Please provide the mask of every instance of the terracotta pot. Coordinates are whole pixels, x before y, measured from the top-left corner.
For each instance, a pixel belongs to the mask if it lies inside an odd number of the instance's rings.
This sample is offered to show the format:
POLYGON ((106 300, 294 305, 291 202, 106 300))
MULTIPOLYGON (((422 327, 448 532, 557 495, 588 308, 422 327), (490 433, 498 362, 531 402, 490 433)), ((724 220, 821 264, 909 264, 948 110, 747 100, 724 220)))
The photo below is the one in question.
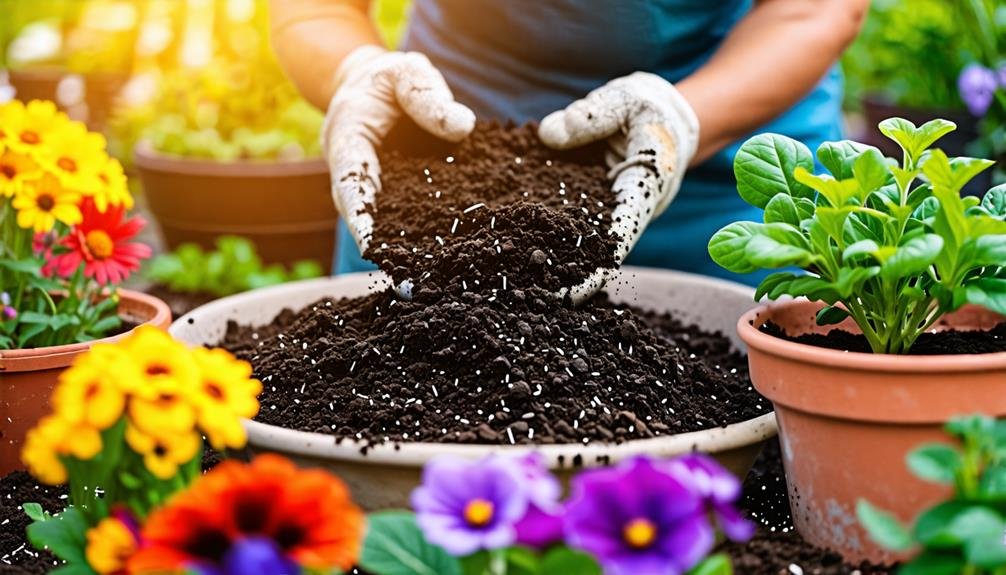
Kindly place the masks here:
MULTIPOLYGON (((573 465, 596 466, 641 454, 668 457, 696 450, 711 453, 740 477, 746 475, 765 440, 775 436, 776 424, 772 413, 725 427, 678 435, 626 442, 621 444, 515 446, 425 443, 376 446, 361 454, 362 444, 347 440, 337 444, 331 435, 303 432, 247 420, 251 452, 278 452, 304 465, 324 467, 338 474, 352 488, 355 500, 368 510, 408 507, 408 495, 419 484, 422 467, 432 457, 447 454, 476 458, 492 453, 522 454, 537 449, 563 479, 571 476, 573 465)), ((628 267, 623 270, 630 284, 613 280, 609 285, 623 285, 608 292, 612 299, 659 311, 671 311, 681 320, 732 335, 735 317, 754 306, 751 287, 684 273, 628 267)), ((362 273, 281 285, 225 298, 203 306, 177 320, 169 330, 176 338, 194 345, 214 345, 222 338, 229 320, 255 325, 269 324, 283 308, 301 308, 323 297, 352 297, 369 293, 378 278, 388 285, 387 279, 373 274, 362 273)), ((737 346, 744 345, 737 337, 731 336, 737 346)))
MULTIPOLYGON (((859 499, 865 499, 896 514, 902 521, 911 521, 923 510, 948 495, 948 489, 916 479, 906 467, 906 454, 922 443, 948 441, 941 426, 954 416, 982 413, 994 416, 1006 416, 1006 353, 948 356, 899 356, 844 352, 786 341, 761 332, 758 328, 771 320, 790 334, 823 333, 836 328, 859 333, 851 319, 836 326, 818 326, 814 318, 822 303, 795 300, 755 309, 741 316, 737 331, 748 346, 752 381, 757 390, 773 402, 778 420, 790 499, 796 528, 804 538, 817 545, 837 550, 849 561, 889 562, 897 558, 874 544, 859 525, 854 510, 859 499)), ((976 307, 967 307, 942 319, 936 329, 989 329, 1006 318, 976 307)))
MULTIPOLYGON (((127 336, 128 332, 92 342, 32 349, 0 351, 0 477, 20 467, 20 448, 26 433, 42 417, 49 411, 49 398, 63 369, 69 366, 76 357, 88 351, 93 344, 111 342, 127 336)), ((128 290, 120 290, 119 316, 135 324, 147 324, 166 329, 171 323, 170 310, 163 301, 148 295, 128 290)))
POLYGON ((147 143, 140 143, 135 149, 135 160, 149 207, 169 248, 173 249, 182 243, 194 242, 210 249, 220 235, 240 235, 253 241, 265 262, 291 264, 298 260, 311 259, 330 271, 335 247, 335 233, 338 217, 331 195, 327 164, 321 159, 294 161, 248 161, 226 162, 170 156, 156 152, 147 143))
POLYGON ((60 83, 67 74, 64 69, 51 67, 50 68, 14 69, 8 71, 9 84, 16 89, 16 98, 25 102, 32 100, 46 100, 57 101, 57 92, 60 83))
POLYGON ((103 131, 119 92, 128 79, 128 74, 113 72, 93 72, 81 75, 68 72, 64 69, 55 67, 40 67, 17 70, 9 70, 8 74, 9 82, 16 90, 16 98, 25 102, 33 100, 51 100, 62 110, 67 112, 72 119, 84 121, 90 130, 103 131))

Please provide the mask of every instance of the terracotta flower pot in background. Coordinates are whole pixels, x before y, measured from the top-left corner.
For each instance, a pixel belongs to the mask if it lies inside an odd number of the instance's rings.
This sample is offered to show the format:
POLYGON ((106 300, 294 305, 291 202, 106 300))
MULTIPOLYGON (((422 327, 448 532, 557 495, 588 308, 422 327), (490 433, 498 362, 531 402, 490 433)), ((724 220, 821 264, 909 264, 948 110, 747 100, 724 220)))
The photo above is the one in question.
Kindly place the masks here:
POLYGON ((326 270, 330 271, 335 247, 335 233, 338 217, 331 195, 327 164, 321 159, 294 161, 249 161, 227 162, 171 156, 155 152, 148 143, 140 143, 135 150, 135 160, 149 207, 170 250, 183 243, 193 242, 210 249, 219 235, 237 235, 251 239, 265 263, 291 264, 304 258, 316 261, 326 270))
MULTIPOLYGON (((822 304, 801 299, 758 308, 743 315, 738 324, 739 336, 747 343, 752 380, 756 389, 773 402, 777 414, 794 523, 802 536, 813 544, 834 549, 854 563, 864 559, 881 564, 897 558, 874 544, 857 521, 855 507, 860 498, 892 511, 904 521, 913 520, 920 511, 950 494, 948 490, 916 478, 906 467, 906 454, 923 443, 947 441, 941 426, 955 416, 981 413, 994 416, 1006 416, 1006 352, 977 355, 937 356, 897 356, 837 351, 783 340, 759 331, 759 327, 770 321, 792 334, 824 333, 836 328, 859 333, 851 319, 837 326, 817 326, 815 317, 822 304)), ((1006 318, 977 307, 967 307, 942 319, 936 329, 990 329, 1006 318)))
MULTIPOLYGON (((49 412, 49 398, 59 375, 78 356, 88 351, 93 344, 115 341, 125 336, 125 333, 91 342, 33 349, 0 351, 0 477, 20 467, 20 449, 26 433, 43 416, 49 412)), ((171 323, 170 310, 164 302, 151 296, 128 290, 120 290, 119 314, 124 320, 136 324, 147 324, 166 329, 171 323)))

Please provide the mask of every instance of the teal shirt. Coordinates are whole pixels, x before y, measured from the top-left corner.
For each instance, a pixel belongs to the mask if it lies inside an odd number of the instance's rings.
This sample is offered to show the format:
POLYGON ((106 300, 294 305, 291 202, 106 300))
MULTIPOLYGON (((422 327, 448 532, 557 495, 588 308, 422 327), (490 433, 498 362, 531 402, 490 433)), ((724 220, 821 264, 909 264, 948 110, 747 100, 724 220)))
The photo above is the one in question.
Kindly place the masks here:
MULTIPOLYGON (((509 119, 519 122, 538 120, 615 78, 640 70, 655 73, 672 82, 681 81, 706 62, 741 18, 752 8, 749 0, 416 0, 404 48, 425 53, 444 75, 459 101, 471 107, 481 119, 509 119)), ((761 211, 746 205, 737 195, 731 162, 743 138, 688 172, 677 198, 660 218, 652 222, 628 258, 630 264, 677 269, 754 283, 759 276, 738 277, 717 267, 707 255, 706 244, 715 231, 733 220, 761 219, 761 211)), ((837 67, 830 70, 810 94, 792 108, 755 132, 773 131, 801 140, 813 149, 823 141, 841 138, 841 79, 837 67)), ((341 272, 374 268, 362 260, 346 229, 341 230, 337 269, 341 272)), ((736 89, 724 83, 723 90, 736 89)), ((753 66, 773 64, 752 62, 753 66)))

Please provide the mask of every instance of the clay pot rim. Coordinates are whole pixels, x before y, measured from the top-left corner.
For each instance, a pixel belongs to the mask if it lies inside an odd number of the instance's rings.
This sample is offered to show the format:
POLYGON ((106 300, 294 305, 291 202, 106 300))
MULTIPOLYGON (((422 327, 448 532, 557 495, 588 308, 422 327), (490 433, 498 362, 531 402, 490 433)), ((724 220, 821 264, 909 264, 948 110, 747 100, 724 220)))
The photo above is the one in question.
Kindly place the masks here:
MULTIPOLYGON (((30 369, 18 369, 20 364, 27 364, 46 359, 79 354, 87 350, 96 343, 109 343, 124 338, 131 330, 120 334, 86 342, 38 348, 7 350, 0 351, 0 373, 5 372, 30 371, 30 369)), ((171 312, 167 304, 158 298, 144 293, 126 289, 118 289, 121 300, 128 300, 153 309, 153 314, 148 318, 134 318, 142 321, 142 325, 153 325, 167 329, 171 321, 171 312)))
POLYGON ((323 174, 329 172, 326 160, 321 157, 298 159, 222 161, 204 158, 196 158, 167 154, 155 150, 149 140, 141 140, 134 146, 134 162, 138 169, 155 172, 164 172, 196 176, 229 178, 233 177, 256 178, 276 178, 323 174))
POLYGON ((581 443, 520 445, 437 443, 428 442, 398 443, 389 442, 368 447, 366 456, 360 450, 367 446, 366 442, 351 440, 336 441, 332 435, 296 430, 245 419, 243 424, 248 434, 248 444, 258 448, 330 461, 373 464, 401 467, 415 467, 423 465, 432 458, 447 455, 476 460, 491 454, 518 456, 536 453, 545 457, 551 469, 573 468, 575 459, 579 457, 584 468, 602 466, 635 456, 645 455, 667 457, 696 452, 712 454, 748 446, 777 436, 778 427, 774 411, 754 418, 725 426, 690 432, 628 441, 619 444, 595 442, 585 445, 581 443), (566 463, 561 466, 555 464, 560 458, 566 463))
POLYGON ((1006 369, 1006 351, 986 354, 958 355, 881 355, 858 352, 840 351, 781 339, 763 332, 755 326, 756 319, 779 308, 798 305, 819 304, 803 298, 763 305, 744 313, 738 321, 737 328, 739 336, 750 348, 793 361, 837 368, 848 371, 863 371, 931 374, 935 372, 954 373, 1006 369))

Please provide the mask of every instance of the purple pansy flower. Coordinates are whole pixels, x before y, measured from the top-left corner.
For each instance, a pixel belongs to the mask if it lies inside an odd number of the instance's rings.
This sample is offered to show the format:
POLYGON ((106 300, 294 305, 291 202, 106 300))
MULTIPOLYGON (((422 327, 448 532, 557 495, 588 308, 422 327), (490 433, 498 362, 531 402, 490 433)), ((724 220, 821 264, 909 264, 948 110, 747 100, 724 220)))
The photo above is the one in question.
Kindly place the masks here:
POLYGON ((1006 88, 1006 64, 1003 64, 998 68, 996 72, 998 83, 1001 88, 1006 88))
POLYGON ((420 527, 429 541, 442 547, 454 556, 465 556, 482 549, 495 549, 511 546, 516 540, 516 523, 523 518, 528 508, 529 500, 522 469, 516 460, 496 457, 479 460, 468 460, 451 457, 434 459, 425 466, 422 485, 413 492, 411 500, 420 527))
POLYGON ((17 317, 17 312, 11 305, 11 298, 7 292, 2 292, 0 295, 0 311, 2 311, 2 316, 7 319, 13 319, 17 317))
POLYGON ((193 564, 188 567, 199 575, 299 575, 302 571, 301 567, 294 561, 284 554, 274 541, 266 537, 247 537, 234 542, 228 550, 220 564, 193 564))
POLYGON ((719 464, 715 459, 703 454, 694 453, 671 460, 670 465, 678 467, 691 476, 692 483, 705 504, 714 514, 720 527, 729 539, 739 542, 745 542, 754 535, 755 525, 743 517, 736 505, 741 498, 742 490, 741 482, 734 475, 719 464))
POLYGON ((978 64, 969 64, 962 71, 958 79, 958 88, 960 96, 973 116, 982 117, 986 114, 994 98, 994 94, 999 84, 996 73, 990 69, 978 64))
POLYGON ((524 485, 528 494, 529 506, 525 515, 517 524, 517 542, 525 546, 541 549, 563 540, 563 508, 560 502, 562 487, 558 479, 549 472, 546 466, 544 457, 537 453, 520 458, 518 462, 523 475, 524 485))
POLYGON ((583 472, 572 481, 572 496, 566 507, 565 530, 568 544, 593 555, 603 567, 607 575, 679 575, 691 569, 712 550, 715 537, 701 498, 683 468, 655 462, 645 458, 636 458, 612 467, 583 472))

